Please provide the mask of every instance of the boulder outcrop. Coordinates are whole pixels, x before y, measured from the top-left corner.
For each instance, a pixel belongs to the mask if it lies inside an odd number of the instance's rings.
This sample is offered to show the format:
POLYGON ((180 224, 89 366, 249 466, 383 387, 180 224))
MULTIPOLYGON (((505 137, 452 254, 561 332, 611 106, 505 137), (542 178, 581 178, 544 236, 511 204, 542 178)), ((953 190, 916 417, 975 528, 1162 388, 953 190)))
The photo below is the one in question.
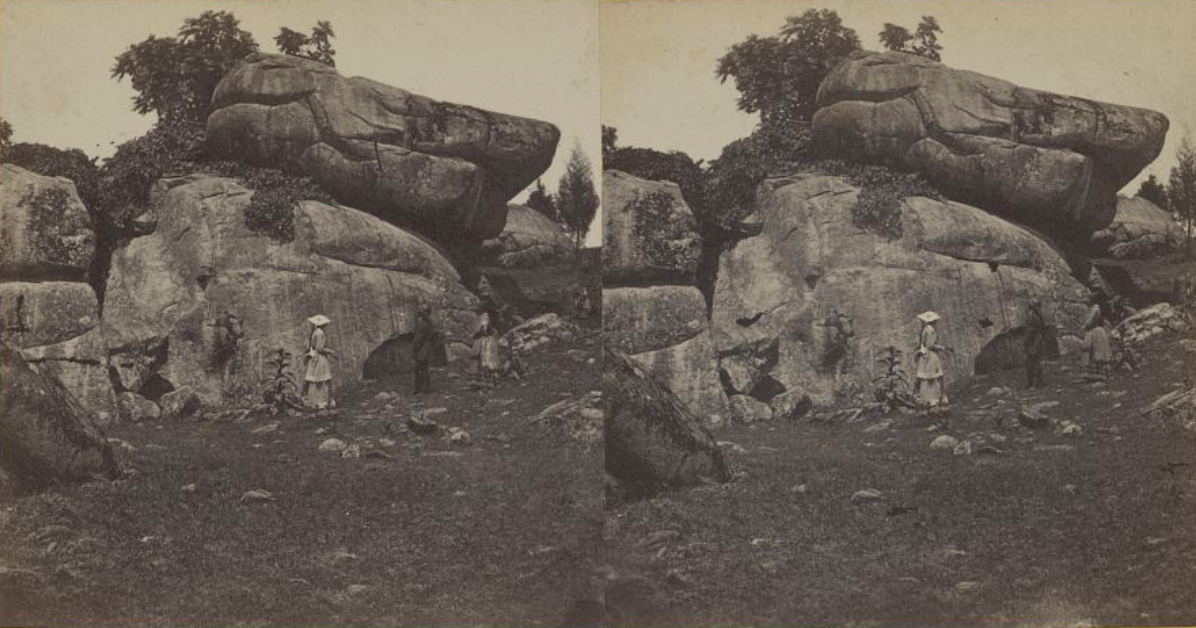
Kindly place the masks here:
POLYGON ((362 77, 345 78, 327 65, 297 57, 272 54, 254 54, 223 78, 213 94, 213 111, 207 122, 207 141, 213 154, 307 174, 341 201, 445 243, 467 241, 475 243, 498 236, 504 227, 508 201, 540 175, 551 163, 559 138, 559 129, 548 123, 434 100, 362 77))
POLYGON ((389 340, 412 330, 418 306, 433 308, 433 322, 450 343, 468 344, 478 300, 460 284, 457 272, 435 247, 412 234, 358 210, 311 201, 300 202, 294 212, 295 238, 285 243, 247 229, 244 214, 254 192, 229 179, 199 174, 159 181, 151 199, 159 220, 153 233, 135 239, 114 254, 106 291, 103 329, 111 363, 123 389, 153 398, 188 384, 207 405, 256 398, 271 372, 269 364, 280 349, 292 355, 290 371, 300 377, 311 326, 305 320, 318 313, 329 317, 328 344, 338 353, 331 366, 337 385, 359 381, 367 358, 389 340))
POLYGON ((1141 259, 1165 255, 1181 249, 1183 238, 1182 230, 1170 214, 1144 198, 1118 196, 1115 216, 1110 225, 1094 234, 1092 244, 1098 253, 1117 259, 1141 259))
POLYGON ((572 242, 557 223, 534 209, 521 205, 509 205, 506 224, 499 236, 483 243, 483 258, 503 268, 531 268, 543 265, 559 263, 569 258, 573 250, 572 242))
POLYGON ((920 327, 914 316, 926 310, 936 310, 944 319, 939 323, 940 341, 954 349, 945 359, 948 383, 962 374, 972 374, 987 351, 1006 352, 1014 346, 1029 300, 1040 299, 1047 317, 1060 329, 1077 330, 1083 322, 1087 290, 1070 275, 1067 263, 1050 245, 1027 230, 975 208, 958 203, 911 196, 899 202, 902 236, 893 239, 856 226, 852 213, 861 191, 843 178, 806 174, 766 180, 758 193, 757 217, 763 232, 743 240, 722 255, 714 294, 711 325, 715 347, 727 385, 764 401, 784 393, 807 393, 815 403, 829 403, 835 395, 870 390, 882 352, 889 344, 904 351, 904 372, 910 373, 920 327))
POLYGON ((644 180, 614 169, 603 172, 603 188, 604 246, 602 251, 604 286, 667 284, 692 285, 701 252, 701 239, 697 231, 697 223, 693 213, 684 200, 679 187, 672 182, 644 180))
POLYGON ((53 379, 40 374, 26 364, 17 348, 0 342, 0 380, 4 385, 4 394, 0 396, 0 467, 18 486, 28 489, 39 489, 56 483, 82 481, 99 477, 114 478, 119 472, 114 456, 103 434, 93 425, 91 415, 53 379))
POLYGON ((631 494, 649 494, 662 488, 676 488, 694 485, 706 480, 727 481, 730 475, 721 451, 711 434, 680 400, 631 360, 606 346, 603 358, 603 398, 606 402, 604 427, 605 465, 607 472, 628 486, 631 494))
POLYGON ((1161 113, 1020 87, 1008 81, 960 70, 911 54, 859 52, 852 55, 828 75, 817 93, 818 110, 813 119, 813 133, 817 143, 842 156, 918 171, 948 197, 1050 232, 1055 237, 1083 242, 1095 231, 1109 225, 1114 217, 1117 192, 1160 153, 1170 121, 1161 113))
POLYGON ((686 286, 655 286, 643 288, 616 288, 603 290, 603 344, 619 351, 652 375, 660 384, 672 392, 707 427, 718 427, 728 417, 728 401, 718 377, 718 370, 707 320, 705 303, 697 288, 686 286))
POLYGON ((18 279, 30 280, 63 279, 83 281, 94 254, 95 236, 90 217, 77 192, 74 183, 65 178, 42 176, 15 165, 1 164, 0 169, 0 221, 4 228, 0 230, 0 276, 6 281, 18 279))

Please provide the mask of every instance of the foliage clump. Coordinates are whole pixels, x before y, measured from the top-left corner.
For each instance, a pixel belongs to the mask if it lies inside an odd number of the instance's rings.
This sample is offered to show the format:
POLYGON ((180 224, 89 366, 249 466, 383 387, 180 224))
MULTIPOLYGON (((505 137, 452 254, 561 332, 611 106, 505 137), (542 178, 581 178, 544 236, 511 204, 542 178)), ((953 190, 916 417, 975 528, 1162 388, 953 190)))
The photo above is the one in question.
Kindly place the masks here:
POLYGON ((831 175, 844 177, 861 190, 852 211, 853 224, 862 229, 890 239, 899 239, 903 234, 901 210, 902 200, 908 197, 917 196, 943 200, 942 194, 917 173, 897 171, 881 165, 860 164, 838 160, 822 160, 812 164, 812 169, 831 175))
POLYGON ((632 229, 649 265, 668 268, 688 265, 687 261, 678 262, 679 258, 690 256, 696 257, 697 250, 683 243, 689 226, 678 220, 673 210, 674 198, 669 194, 662 192, 652 192, 636 199, 629 208, 633 216, 633 224, 632 229))
POLYGON ((74 239, 73 220, 67 215, 72 199, 67 190, 61 187, 55 187, 38 190, 29 201, 29 230, 33 237, 31 242, 38 253, 51 263, 67 266, 86 265, 90 262, 90 250, 82 247, 74 239))

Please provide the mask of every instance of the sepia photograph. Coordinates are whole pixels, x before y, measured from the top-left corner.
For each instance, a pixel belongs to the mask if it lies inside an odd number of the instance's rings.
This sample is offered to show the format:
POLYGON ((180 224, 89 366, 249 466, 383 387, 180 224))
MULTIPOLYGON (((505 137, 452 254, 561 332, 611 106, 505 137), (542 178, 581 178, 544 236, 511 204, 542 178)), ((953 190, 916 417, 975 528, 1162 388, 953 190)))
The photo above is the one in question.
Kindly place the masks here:
POLYGON ((1196 430, 1193 227, 1196 180, 1196 91, 1191 80, 1196 3, 1173 1, 690 1, 604 2, 601 11, 604 237, 604 393, 606 400, 608 611, 626 626, 1152 626, 1196 623, 1196 430))
POLYGON ((572 613, 600 613, 600 588, 593 583, 603 528, 598 230, 600 147, 597 4, 590 1, 178 2, 6 0, 0 8, 0 170, 0 320, 3 330, 0 405, 0 626, 555 626, 572 613))
POLYGON ((379 626, 613 628, 834 626, 842 628, 1196 626, 1196 82, 1196 1, 1168 0, 0 0, 0 627, 379 626))

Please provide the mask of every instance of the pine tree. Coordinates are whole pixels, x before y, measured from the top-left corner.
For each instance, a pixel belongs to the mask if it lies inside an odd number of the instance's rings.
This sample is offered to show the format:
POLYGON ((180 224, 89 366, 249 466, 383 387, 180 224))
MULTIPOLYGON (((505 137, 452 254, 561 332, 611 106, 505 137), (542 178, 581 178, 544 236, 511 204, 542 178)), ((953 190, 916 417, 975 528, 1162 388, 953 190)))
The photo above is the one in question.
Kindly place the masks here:
POLYGON ((591 164, 579 146, 575 146, 569 161, 558 185, 557 200, 557 209, 559 220, 573 236, 575 249, 581 249, 600 202, 591 175, 591 164))

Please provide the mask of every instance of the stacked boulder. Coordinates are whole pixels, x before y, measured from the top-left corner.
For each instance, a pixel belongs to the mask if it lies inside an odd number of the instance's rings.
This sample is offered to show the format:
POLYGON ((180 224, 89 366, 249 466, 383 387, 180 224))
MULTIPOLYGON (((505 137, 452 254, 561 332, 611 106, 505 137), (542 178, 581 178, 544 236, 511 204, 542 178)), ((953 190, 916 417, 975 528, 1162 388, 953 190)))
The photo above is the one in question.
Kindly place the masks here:
POLYGON ((693 282, 702 245, 694 216, 675 183, 641 179, 619 171, 609 170, 604 173, 603 324, 605 345, 634 361, 674 395, 707 426, 717 426, 728 418, 728 401, 719 382, 704 298, 693 282))
POLYGON ((209 152, 269 167, 279 167, 308 175, 342 202, 419 232, 442 244, 466 251, 503 232, 508 201, 533 181, 551 164, 560 133, 552 124, 434 100, 362 77, 344 78, 331 66, 292 56, 256 53, 222 79, 213 95, 213 112, 206 123, 209 152))
POLYGON ((1170 121, 1161 113, 1024 88, 1003 80, 953 68, 919 56, 894 52, 856 52, 827 76, 817 93, 818 110, 813 119, 813 137, 823 148, 846 158, 881 163, 918 172, 950 198, 1045 231, 1062 241, 1086 243, 1092 233, 1111 224, 1117 208, 1116 193, 1160 154, 1170 121))
POLYGON ((1095 233, 1092 242, 1096 254, 1116 259, 1143 259, 1163 256, 1180 250, 1183 239, 1182 230, 1170 214, 1145 198, 1118 196, 1116 214, 1111 224, 1095 233))
POLYGON ((42 176, 14 165, 6 164, 0 166, 0 243, 0 331, 5 342, 22 351, 24 359, 36 369, 65 385, 92 412, 112 413, 116 399, 110 384, 97 296, 86 280, 95 249, 95 235, 91 219, 74 186, 68 179, 42 176))

